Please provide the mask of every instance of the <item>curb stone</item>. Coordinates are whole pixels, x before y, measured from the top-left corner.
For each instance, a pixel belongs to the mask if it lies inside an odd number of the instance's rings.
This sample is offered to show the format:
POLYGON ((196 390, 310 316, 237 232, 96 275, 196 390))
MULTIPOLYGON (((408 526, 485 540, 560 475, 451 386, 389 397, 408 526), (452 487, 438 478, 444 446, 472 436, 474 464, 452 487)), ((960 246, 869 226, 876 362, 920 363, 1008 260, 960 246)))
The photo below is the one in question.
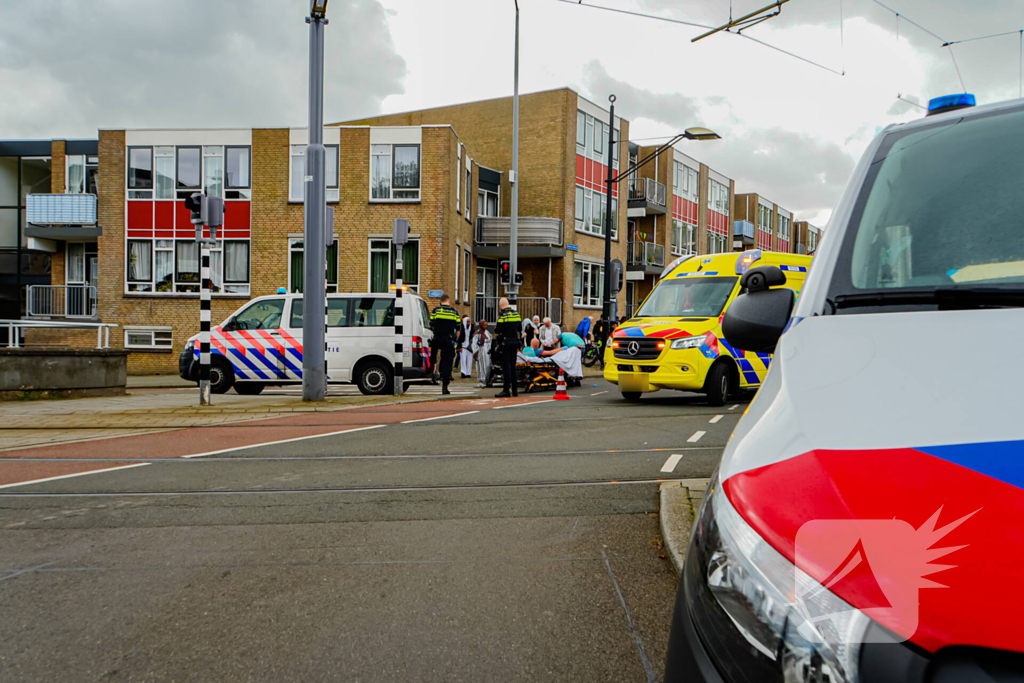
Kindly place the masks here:
POLYGON ((663 482, 659 488, 660 506, 659 517, 662 536, 667 555, 677 575, 681 575, 696 513, 708 484, 709 479, 684 479, 663 482))

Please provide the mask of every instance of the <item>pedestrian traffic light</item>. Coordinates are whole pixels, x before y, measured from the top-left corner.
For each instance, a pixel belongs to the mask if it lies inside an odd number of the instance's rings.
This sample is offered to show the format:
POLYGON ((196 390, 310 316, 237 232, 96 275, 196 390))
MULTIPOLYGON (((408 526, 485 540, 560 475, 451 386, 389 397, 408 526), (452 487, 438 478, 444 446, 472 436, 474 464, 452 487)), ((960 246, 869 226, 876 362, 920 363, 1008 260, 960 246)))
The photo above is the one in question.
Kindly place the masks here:
POLYGON ((610 279, 611 293, 613 297, 623 289, 623 267, 621 261, 617 259, 611 261, 610 279))
POLYGON ((521 286, 523 283, 523 273, 518 271, 515 273, 514 284, 517 286, 521 286))
POLYGON ((185 208, 191 212, 191 221, 195 224, 205 225, 207 221, 208 204, 206 203, 207 197, 201 193, 193 193, 185 199, 185 208))
POLYGON ((502 260, 499 265, 499 278, 500 284, 505 285, 511 284, 511 269, 510 261, 506 260, 502 260))

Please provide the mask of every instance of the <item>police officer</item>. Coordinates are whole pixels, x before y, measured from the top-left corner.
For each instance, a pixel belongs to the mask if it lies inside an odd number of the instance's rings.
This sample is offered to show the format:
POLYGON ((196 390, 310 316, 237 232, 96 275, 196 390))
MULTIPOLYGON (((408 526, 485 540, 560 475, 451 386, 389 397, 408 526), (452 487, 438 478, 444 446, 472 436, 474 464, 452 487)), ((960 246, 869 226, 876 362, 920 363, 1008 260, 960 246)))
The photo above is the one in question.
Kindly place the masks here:
POLYGON ((500 356, 503 380, 503 391, 495 396, 497 398, 517 396, 518 390, 518 383, 516 371, 516 355, 519 347, 522 319, 519 313, 511 307, 507 298, 501 298, 499 302, 499 318, 495 329, 496 339, 496 345, 499 350, 500 356))
POLYGON ((440 352, 439 364, 434 367, 439 367, 442 384, 442 394, 446 395, 451 393, 447 388, 452 379, 451 375, 454 361, 454 348, 456 335, 461 323, 461 319, 458 313, 450 304, 450 296, 444 295, 439 306, 431 314, 431 324, 433 335, 431 346, 432 363, 440 352))

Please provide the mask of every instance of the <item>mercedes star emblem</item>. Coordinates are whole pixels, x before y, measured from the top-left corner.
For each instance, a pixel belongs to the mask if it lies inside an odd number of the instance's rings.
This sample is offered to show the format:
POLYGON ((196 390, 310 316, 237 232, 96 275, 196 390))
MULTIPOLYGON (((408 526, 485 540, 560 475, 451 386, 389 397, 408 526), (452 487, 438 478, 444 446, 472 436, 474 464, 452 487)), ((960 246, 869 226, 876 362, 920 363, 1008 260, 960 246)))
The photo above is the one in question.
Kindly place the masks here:
POLYGON ((629 355, 634 356, 639 352, 640 346, 638 342, 633 341, 628 344, 628 351, 629 355))

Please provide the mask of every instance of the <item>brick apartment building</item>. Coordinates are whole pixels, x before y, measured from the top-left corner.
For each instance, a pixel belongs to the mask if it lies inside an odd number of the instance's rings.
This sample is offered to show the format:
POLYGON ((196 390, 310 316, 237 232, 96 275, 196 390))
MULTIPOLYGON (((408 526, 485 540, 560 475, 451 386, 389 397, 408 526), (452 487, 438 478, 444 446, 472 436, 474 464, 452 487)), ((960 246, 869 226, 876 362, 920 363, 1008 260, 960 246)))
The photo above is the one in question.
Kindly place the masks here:
MULTIPOLYGON (((120 325, 111 338, 112 346, 128 348, 130 373, 175 373, 180 348, 198 329, 199 254, 184 198, 199 190, 225 199, 226 212, 221 244, 211 252, 214 321, 223 319, 250 298, 302 288, 304 151, 308 132, 302 128, 242 129, 203 130, 100 130, 97 140, 0 142, 0 293, 7 317, 89 318, 120 325), (26 196, 49 193, 78 207, 75 221, 28 223, 26 196)), ((497 315, 498 263, 509 254, 512 99, 500 98, 325 126, 329 205, 335 208, 335 242, 328 250, 329 290, 386 292, 393 277, 392 219, 409 218, 412 238, 403 253, 405 282, 434 306, 438 289, 450 294, 459 312, 493 320, 497 315)), ((603 297, 605 185, 608 164, 622 171, 629 159, 655 149, 628 144, 628 120, 615 119, 615 144, 608 149, 608 111, 565 88, 520 97, 519 227, 520 309, 524 315, 547 315, 571 330, 586 315, 599 316, 603 297)), ((684 254, 728 252, 731 226, 741 204, 731 179, 672 148, 613 193, 612 256, 627 266, 625 286, 617 298, 618 315, 629 314, 651 289, 666 263, 684 254)), ((773 231, 790 214, 771 205, 773 231)), ((34 332, 36 341, 53 340, 50 333, 34 332)))
POLYGON ((821 230, 815 226, 806 221, 798 221, 793 224, 794 236, 794 253, 805 254, 811 255, 815 253, 820 239, 821 230))
MULTIPOLYGON (((626 310, 630 315, 653 288, 665 266, 683 255, 729 252, 730 218, 734 181, 674 148, 669 148, 648 162, 629 183, 626 310)), ((647 157, 657 150, 656 146, 644 147, 630 144, 630 164, 647 157)))
POLYGON ((734 223, 733 249, 739 251, 752 248, 789 253, 795 253, 795 245, 793 237, 793 214, 758 194, 749 193, 735 195, 732 202, 734 223))

